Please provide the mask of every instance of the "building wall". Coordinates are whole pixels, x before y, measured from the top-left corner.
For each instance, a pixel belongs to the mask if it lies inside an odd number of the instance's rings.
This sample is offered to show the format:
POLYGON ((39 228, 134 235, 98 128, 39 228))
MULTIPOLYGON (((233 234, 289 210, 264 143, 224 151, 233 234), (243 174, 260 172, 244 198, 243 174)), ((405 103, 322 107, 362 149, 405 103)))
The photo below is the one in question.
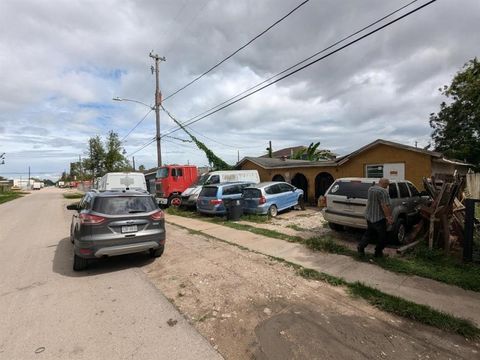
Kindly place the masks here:
POLYGON ((341 165, 337 166, 327 166, 288 168, 265 169, 247 160, 242 166, 242 170, 258 170, 261 181, 271 181, 274 175, 278 174, 283 176, 287 182, 291 182, 291 179, 298 173, 304 174, 308 181, 308 198, 310 203, 315 202, 315 179, 317 175, 323 172, 327 172, 335 179, 343 177, 366 177, 366 165, 393 163, 405 163, 405 179, 411 181, 415 186, 421 190, 423 189, 423 177, 428 177, 432 175, 432 160, 430 155, 380 144, 357 155, 341 165))
POLYGON ((423 177, 429 177, 432 173, 432 161, 430 155, 380 144, 359 154, 339 167, 339 171, 332 174, 336 178, 340 177, 357 176, 362 177, 366 176, 366 164, 372 164, 399 163, 405 163, 405 179, 411 181, 418 188, 423 189, 423 177))

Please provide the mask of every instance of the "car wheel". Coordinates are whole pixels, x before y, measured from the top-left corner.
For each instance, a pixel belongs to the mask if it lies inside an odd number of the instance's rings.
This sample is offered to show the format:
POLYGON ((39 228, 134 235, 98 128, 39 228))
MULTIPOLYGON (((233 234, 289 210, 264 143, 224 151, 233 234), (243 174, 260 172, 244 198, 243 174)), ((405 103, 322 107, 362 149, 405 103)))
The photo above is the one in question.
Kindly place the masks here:
POLYGON ((300 196, 298 199, 298 206, 301 210, 305 210, 305 201, 303 196, 300 196))
POLYGON ((164 246, 162 246, 156 249, 150 249, 150 257, 155 258, 161 257, 164 251, 164 246))
POLYGON ((271 217, 276 217, 278 213, 278 210, 276 206, 275 205, 271 205, 268 210, 268 215, 271 217))
POLYGON ((168 201, 168 205, 173 207, 175 208, 179 208, 181 205, 181 197, 178 195, 174 195, 170 197, 168 201))
POLYGON ((81 271, 87 268, 88 264, 88 260, 84 258, 80 257, 75 254, 74 253, 73 270, 76 271, 81 271))
POLYGON ((404 244, 406 239, 406 232, 407 234, 405 220, 402 218, 398 218, 395 224, 394 225, 391 236, 392 239, 395 244, 404 244))
POLYGON ((343 231, 345 230, 344 226, 337 224, 329 222, 328 224, 331 229, 335 231, 343 231))

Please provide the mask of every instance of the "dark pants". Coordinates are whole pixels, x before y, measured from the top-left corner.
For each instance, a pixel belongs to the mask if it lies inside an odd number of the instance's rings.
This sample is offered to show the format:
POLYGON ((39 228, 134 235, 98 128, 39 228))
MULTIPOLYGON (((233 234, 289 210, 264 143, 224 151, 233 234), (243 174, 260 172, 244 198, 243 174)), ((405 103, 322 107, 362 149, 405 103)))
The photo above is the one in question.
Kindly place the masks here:
POLYGON ((375 254, 381 254, 386 245, 387 235, 386 229, 387 225, 386 218, 374 223, 367 221, 367 229, 362 238, 358 247, 362 250, 366 248, 370 240, 377 239, 377 245, 375 249, 375 254))

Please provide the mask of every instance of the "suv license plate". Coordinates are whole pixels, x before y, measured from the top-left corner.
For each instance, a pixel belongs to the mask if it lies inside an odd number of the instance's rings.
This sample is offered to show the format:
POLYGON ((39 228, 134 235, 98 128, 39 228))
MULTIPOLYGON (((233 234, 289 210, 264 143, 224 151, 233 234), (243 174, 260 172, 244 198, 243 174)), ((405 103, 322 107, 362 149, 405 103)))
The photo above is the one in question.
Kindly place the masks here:
POLYGON ((126 233, 137 232, 138 230, 137 225, 132 225, 130 226, 122 226, 121 231, 123 232, 121 233, 126 233))

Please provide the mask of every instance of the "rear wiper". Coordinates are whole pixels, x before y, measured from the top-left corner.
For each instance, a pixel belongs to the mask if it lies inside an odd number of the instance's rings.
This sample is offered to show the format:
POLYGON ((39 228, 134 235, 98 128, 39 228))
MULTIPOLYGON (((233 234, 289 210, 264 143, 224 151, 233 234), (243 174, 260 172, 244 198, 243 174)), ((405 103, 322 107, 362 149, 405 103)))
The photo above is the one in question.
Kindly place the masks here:
POLYGON ((133 210, 129 211, 129 213, 143 213, 146 211, 140 210, 133 210))

